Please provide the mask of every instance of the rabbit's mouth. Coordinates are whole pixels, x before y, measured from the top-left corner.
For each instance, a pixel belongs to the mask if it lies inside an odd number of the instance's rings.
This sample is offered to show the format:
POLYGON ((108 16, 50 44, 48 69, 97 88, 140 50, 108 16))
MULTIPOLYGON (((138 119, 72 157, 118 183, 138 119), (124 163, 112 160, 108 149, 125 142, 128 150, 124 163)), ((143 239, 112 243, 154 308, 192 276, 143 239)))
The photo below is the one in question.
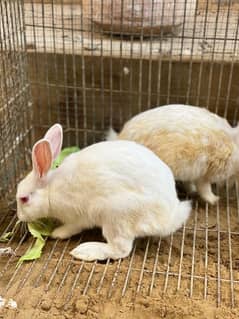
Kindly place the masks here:
POLYGON ((19 211, 17 211, 17 215, 18 219, 22 222, 31 222, 34 221, 30 218, 26 216, 19 211))

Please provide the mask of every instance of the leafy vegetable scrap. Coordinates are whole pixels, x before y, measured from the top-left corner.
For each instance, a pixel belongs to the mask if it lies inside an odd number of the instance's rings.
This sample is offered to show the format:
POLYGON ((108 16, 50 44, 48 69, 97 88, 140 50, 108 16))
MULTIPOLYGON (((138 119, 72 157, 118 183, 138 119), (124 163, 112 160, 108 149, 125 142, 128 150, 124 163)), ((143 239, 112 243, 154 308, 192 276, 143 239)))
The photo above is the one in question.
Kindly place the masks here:
POLYGON ((52 168, 53 169, 57 168, 67 156, 71 154, 79 151, 80 149, 78 147, 74 146, 72 147, 64 148, 56 159, 53 163, 52 168))
POLYGON ((40 220, 32 223, 28 223, 28 229, 31 234, 36 240, 34 244, 19 260, 17 264, 17 266, 24 261, 31 260, 39 259, 42 253, 42 250, 45 244, 45 240, 42 236, 49 236, 55 227, 55 223, 51 220, 47 219, 42 219, 40 220))
POLYGON ((20 221, 18 220, 14 226, 12 230, 12 231, 7 232, 3 234, 0 238, 0 242, 3 243, 8 242, 11 238, 15 232, 18 225, 19 225, 20 221))

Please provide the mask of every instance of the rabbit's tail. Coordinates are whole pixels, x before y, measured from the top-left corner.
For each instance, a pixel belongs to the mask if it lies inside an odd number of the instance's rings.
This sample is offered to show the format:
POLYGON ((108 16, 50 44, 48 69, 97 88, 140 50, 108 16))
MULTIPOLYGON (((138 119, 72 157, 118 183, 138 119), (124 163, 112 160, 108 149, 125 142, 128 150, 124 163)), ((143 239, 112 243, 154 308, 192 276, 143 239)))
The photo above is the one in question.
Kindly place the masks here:
POLYGON ((179 202, 178 209, 177 208, 178 222, 180 228, 182 226, 184 222, 186 222, 190 214, 192 208, 192 204, 191 200, 186 200, 188 201, 183 201, 179 202))
POLYGON ((112 141, 117 140, 118 135, 115 130, 111 127, 106 134, 106 140, 108 141, 112 141))
POLYGON ((174 223, 172 231, 173 232, 180 228, 187 220, 190 214, 192 208, 192 204, 190 200, 186 200, 188 201, 179 201, 179 202, 176 209, 174 219, 174 223))

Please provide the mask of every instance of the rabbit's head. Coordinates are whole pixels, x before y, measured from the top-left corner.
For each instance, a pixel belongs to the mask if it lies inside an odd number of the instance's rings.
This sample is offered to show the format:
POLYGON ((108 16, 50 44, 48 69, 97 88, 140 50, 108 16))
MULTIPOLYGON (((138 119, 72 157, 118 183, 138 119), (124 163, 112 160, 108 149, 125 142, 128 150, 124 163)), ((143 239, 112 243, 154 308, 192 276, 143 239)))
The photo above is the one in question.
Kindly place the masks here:
POLYGON ((31 172, 18 184, 16 197, 17 203, 17 213, 19 220, 27 222, 33 221, 39 218, 47 217, 49 211, 48 184, 51 177, 50 170, 53 162, 61 151, 63 135, 61 125, 55 124, 48 130, 43 139, 42 139, 35 143, 32 150, 32 164, 33 168, 31 172))

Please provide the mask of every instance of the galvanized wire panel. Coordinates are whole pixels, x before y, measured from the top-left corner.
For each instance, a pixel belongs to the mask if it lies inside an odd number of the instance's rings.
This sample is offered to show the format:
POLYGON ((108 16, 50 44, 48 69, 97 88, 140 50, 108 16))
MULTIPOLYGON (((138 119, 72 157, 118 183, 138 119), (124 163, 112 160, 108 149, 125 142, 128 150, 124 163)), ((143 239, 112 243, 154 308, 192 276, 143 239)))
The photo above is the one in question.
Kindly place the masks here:
POLYGON ((239 24, 238 19, 239 5, 235 2, 224 3, 208 0, 178 0, 166 2, 155 0, 126 0, 115 3, 109 0, 65 1, 42 1, 27 0, 25 4, 26 34, 31 82, 35 108, 35 124, 41 133, 53 122, 60 121, 64 126, 66 134, 66 144, 79 143, 84 146, 102 139, 105 132, 112 123, 116 128, 120 128, 132 115, 154 106, 169 103, 184 103, 200 105, 228 118, 234 124, 237 120, 238 100, 237 85, 239 85, 238 68, 238 49, 239 39, 238 34, 239 24))
POLYGON ((22 1, 1 1, 0 4, 0 145, 0 178, 1 182, 0 187, 0 196, 16 188, 17 181, 26 168, 29 155, 29 139, 31 127, 30 105, 29 94, 29 85, 27 78, 24 24, 23 15, 24 17, 22 1))

